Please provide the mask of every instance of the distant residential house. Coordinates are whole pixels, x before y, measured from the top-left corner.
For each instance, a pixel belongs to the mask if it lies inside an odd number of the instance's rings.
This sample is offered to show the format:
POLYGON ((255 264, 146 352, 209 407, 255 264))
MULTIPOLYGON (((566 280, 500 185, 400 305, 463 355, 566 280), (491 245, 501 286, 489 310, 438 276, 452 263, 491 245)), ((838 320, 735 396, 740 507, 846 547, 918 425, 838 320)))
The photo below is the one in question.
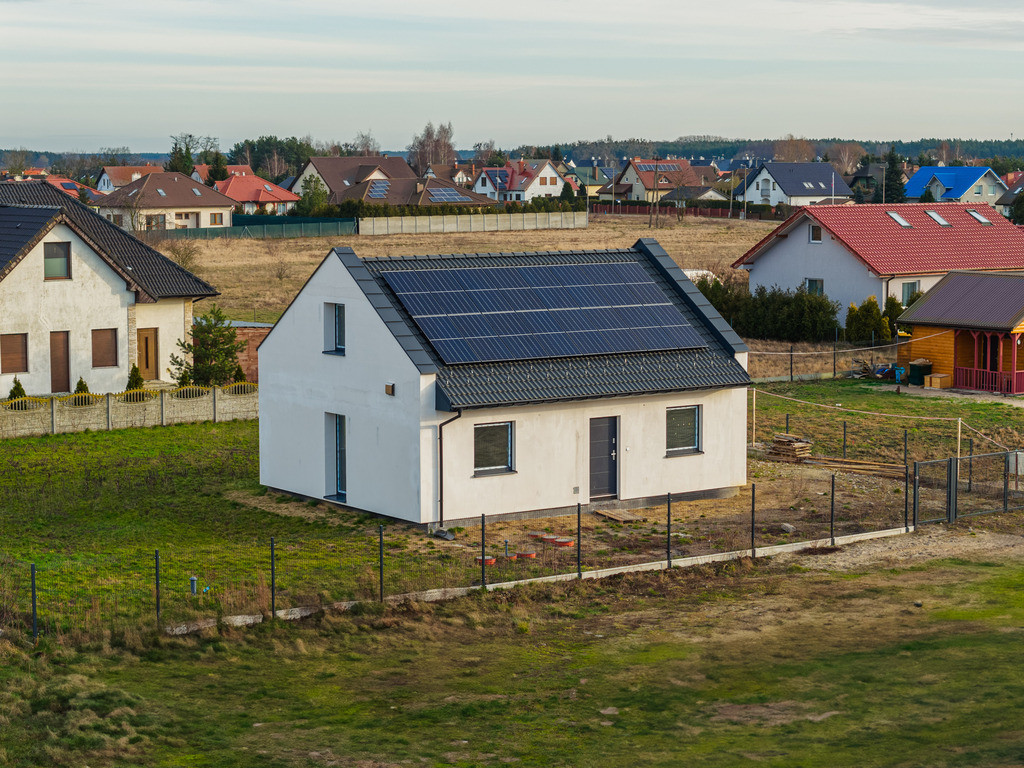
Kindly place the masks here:
POLYGON ((217 295, 216 290, 144 243, 115 226, 59 188, 41 181, 0 183, 0 347, 0 392, 7 394, 16 376, 30 394, 69 391, 81 376, 93 392, 122 392, 132 364, 137 364, 144 379, 169 381, 170 358, 192 323, 194 301, 217 295))
POLYGON ((128 231, 140 231, 231 226, 232 213, 236 204, 231 198, 180 173, 165 172, 146 175, 108 195, 99 204, 99 214, 128 231))
POLYGON ((86 185, 63 176, 48 175, 42 180, 74 198, 79 199, 80 193, 84 193, 88 200, 88 205, 95 205, 105 197, 94 189, 86 185))
POLYGON ((727 201, 728 197, 712 186, 684 186, 677 188, 662 196, 660 202, 664 204, 670 204, 679 207, 693 203, 699 205, 699 201, 727 201))
MULTIPOLYGON (((881 163, 871 163, 866 166, 858 167, 853 174, 844 177, 852 191, 861 186, 866 202, 870 202, 870 198, 876 188, 883 187, 886 165, 881 163)), ((902 167, 899 182, 905 185, 914 172, 913 168, 902 167)))
POLYGON ((729 496, 746 482, 747 348, 655 240, 639 240, 631 249, 360 258, 349 248, 334 248, 317 268, 260 347, 260 479, 267 486, 421 524, 454 524, 457 519, 523 513, 559 514, 617 499, 640 505, 671 490, 679 499, 729 496))
POLYGON ((691 163, 690 169, 699 182, 694 186, 710 186, 718 182, 720 177, 717 168, 710 164, 704 165, 695 165, 691 163))
POLYGON ((906 366, 912 360, 924 357, 932 362, 932 374, 949 374, 953 387, 1015 395, 1024 393, 1024 353, 1020 352, 1024 331, 1024 273, 951 271, 900 316, 899 325, 910 333, 909 343, 900 346, 897 360, 906 366))
POLYGON ((557 170, 554 163, 546 159, 521 159, 508 161, 503 168, 484 168, 478 173, 473 185, 474 192, 494 200, 505 202, 528 202, 537 197, 559 197, 566 180, 557 170))
MULTIPOLYGON (((212 166, 208 164, 196 164, 190 178, 196 181, 206 184, 209 178, 209 171, 212 166)), ((229 176, 255 176, 255 174, 249 165, 243 164, 241 165, 227 165, 227 171, 229 176)))
POLYGON ((771 163, 761 163, 756 171, 747 174, 746 181, 737 188, 735 199, 751 203, 775 206, 783 204, 795 207, 809 205, 825 198, 849 198, 853 194, 841 175, 828 163, 771 163))
POLYGON ((1024 171, 1017 170, 1019 171, 1012 171, 1000 177, 1003 182, 1009 189, 1024 184, 1024 171))
POLYGON ((289 188, 293 192, 301 196, 306 179, 317 176, 328 190, 330 203, 335 204, 349 198, 362 196, 352 192, 354 187, 372 181, 396 181, 400 179, 418 179, 417 175, 403 157, 382 155, 378 156, 312 157, 306 163, 289 188))
POLYGON ((605 174, 602 168, 598 166, 586 166, 580 165, 570 169, 566 175, 566 178, 574 180, 580 191, 580 193, 588 197, 597 197, 600 189, 608 183, 609 179, 605 174))
POLYGON ((1018 196, 1024 191, 1024 178, 1022 178, 1020 183, 1016 186, 1009 188, 996 202, 996 208, 1008 219, 1011 215, 1011 209, 1018 196))
POLYGON ((429 164, 424 174, 424 178, 438 178, 445 181, 451 181, 460 186, 467 187, 471 186, 476 174, 476 170, 473 164, 459 164, 451 165, 429 164))
MULTIPOLYGON (((682 159, 657 160, 632 157, 615 178, 615 199, 622 202, 637 201, 654 202, 678 187, 691 186, 703 186, 698 175, 693 172, 687 160, 682 159)), ((610 200, 612 186, 610 182, 599 189, 599 199, 610 200)))
POLYGON ((135 181, 148 174, 165 172, 163 167, 158 165, 144 165, 142 166, 103 166, 97 181, 97 190, 104 194, 108 194, 135 181))
POLYGON ((260 210, 276 215, 282 215, 291 209, 301 197, 255 175, 235 174, 224 180, 214 182, 216 190, 232 200, 240 206, 243 214, 253 214, 260 210))
POLYGON ((806 288, 809 292, 825 295, 840 304, 839 319, 844 322, 849 304, 860 304, 871 295, 883 306, 887 296, 893 296, 906 305, 913 294, 929 289, 951 270, 964 269, 1003 271, 1024 269, 1024 231, 995 213, 991 207, 954 203, 929 204, 825 205, 800 208, 731 266, 748 270, 750 288, 778 286, 785 289, 806 288))
POLYGON ((930 190, 935 200, 941 202, 963 202, 977 205, 986 204, 994 206, 1008 188, 991 168, 970 166, 923 166, 906 182, 905 191, 908 201, 917 201, 924 193, 926 189, 930 190))

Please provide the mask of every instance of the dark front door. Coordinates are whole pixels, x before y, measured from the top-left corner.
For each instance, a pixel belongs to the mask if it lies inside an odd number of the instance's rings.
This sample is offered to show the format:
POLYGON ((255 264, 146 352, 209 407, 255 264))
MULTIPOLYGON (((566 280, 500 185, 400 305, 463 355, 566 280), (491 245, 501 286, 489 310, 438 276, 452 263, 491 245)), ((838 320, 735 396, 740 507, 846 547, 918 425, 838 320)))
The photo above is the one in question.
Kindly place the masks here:
POLYGON ((603 498, 617 496, 617 417, 603 417, 590 420, 590 498, 603 498))
POLYGON ((157 348, 157 329, 152 327, 147 329, 138 329, 137 333, 138 351, 138 367, 143 379, 148 381, 158 379, 157 348))
POLYGON ((69 345, 69 331, 64 331, 50 332, 50 359, 51 381, 51 393, 70 392, 69 345))

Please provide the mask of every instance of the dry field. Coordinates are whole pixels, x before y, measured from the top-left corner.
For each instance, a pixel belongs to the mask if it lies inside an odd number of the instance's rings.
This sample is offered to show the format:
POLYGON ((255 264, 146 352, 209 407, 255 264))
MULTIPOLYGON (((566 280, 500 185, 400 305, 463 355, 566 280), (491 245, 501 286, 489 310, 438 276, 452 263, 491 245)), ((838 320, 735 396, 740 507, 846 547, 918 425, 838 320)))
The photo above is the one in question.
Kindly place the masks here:
POLYGON ((350 246, 362 257, 426 254, 589 249, 630 247, 641 237, 655 237, 682 267, 711 269, 720 273, 776 225, 770 222, 690 218, 652 231, 644 217, 619 217, 594 220, 587 229, 520 232, 442 234, 434 235, 353 236, 280 240, 230 240, 194 241, 199 250, 194 271, 221 291, 217 302, 231 318, 274 322, 329 250, 336 246, 350 246))
POLYGON ((792 372, 795 376, 810 374, 832 374, 834 368, 838 375, 855 368, 854 359, 877 364, 895 362, 896 350, 894 345, 880 346, 874 348, 856 347, 851 350, 847 344, 840 344, 833 360, 833 345, 829 343, 801 343, 791 344, 787 342, 753 339, 746 339, 750 351, 748 368, 751 378, 787 377, 790 373, 790 349, 793 349, 792 372))

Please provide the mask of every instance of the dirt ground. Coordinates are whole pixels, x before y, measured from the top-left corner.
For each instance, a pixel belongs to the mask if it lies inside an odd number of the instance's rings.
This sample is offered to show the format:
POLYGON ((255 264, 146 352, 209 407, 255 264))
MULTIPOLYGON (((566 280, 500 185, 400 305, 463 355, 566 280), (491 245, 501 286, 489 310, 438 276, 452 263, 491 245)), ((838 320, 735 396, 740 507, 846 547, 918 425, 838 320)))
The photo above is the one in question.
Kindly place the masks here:
MULTIPOLYGON (((354 236, 276 240, 226 240, 194 241, 198 250, 192 270, 222 292, 216 301, 233 318, 275 321, 331 247, 348 246, 364 257, 446 253, 470 253, 618 248, 632 246, 640 237, 654 237, 683 268, 701 268, 720 273, 775 226, 770 222, 691 218, 654 229, 648 228, 646 217, 597 218, 585 229, 427 235, 354 236)), ((169 242, 156 244, 164 253, 169 242)), ((206 311, 201 303, 196 310, 206 311)))

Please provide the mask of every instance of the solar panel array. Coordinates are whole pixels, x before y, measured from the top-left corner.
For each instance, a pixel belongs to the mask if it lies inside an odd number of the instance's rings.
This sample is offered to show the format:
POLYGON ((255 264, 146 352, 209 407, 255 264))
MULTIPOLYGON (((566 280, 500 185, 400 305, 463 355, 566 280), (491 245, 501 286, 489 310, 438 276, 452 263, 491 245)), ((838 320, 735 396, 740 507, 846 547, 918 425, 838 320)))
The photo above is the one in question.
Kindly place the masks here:
POLYGON ((508 170, 501 169, 496 171, 493 170, 487 171, 487 175, 490 180, 492 185, 497 189, 507 189, 509 174, 508 170))
POLYGON ((676 171, 680 170, 680 166, 676 163, 666 163, 639 163, 635 165, 639 171, 676 171))
POLYGON ((370 182, 368 193, 368 197, 374 199, 385 199, 389 193, 390 180, 374 180, 370 182))
POLYGON ((62 188, 70 191, 77 190, 76 184, 72 182, 62 182, 61 185, 62 188))
POLYGON ((638 263, 625 263, 463 268, 382 272, 386 282, 446 364, 489 362, 636 352, 705 348, 702 338, 638 263))
POLYGON ((438 203, 447 203, 472 202, 472 198, 468 197, 459 190, 453 188, 443 187, 432 187, 427 190, 429 194, 431 202, 438 203))

